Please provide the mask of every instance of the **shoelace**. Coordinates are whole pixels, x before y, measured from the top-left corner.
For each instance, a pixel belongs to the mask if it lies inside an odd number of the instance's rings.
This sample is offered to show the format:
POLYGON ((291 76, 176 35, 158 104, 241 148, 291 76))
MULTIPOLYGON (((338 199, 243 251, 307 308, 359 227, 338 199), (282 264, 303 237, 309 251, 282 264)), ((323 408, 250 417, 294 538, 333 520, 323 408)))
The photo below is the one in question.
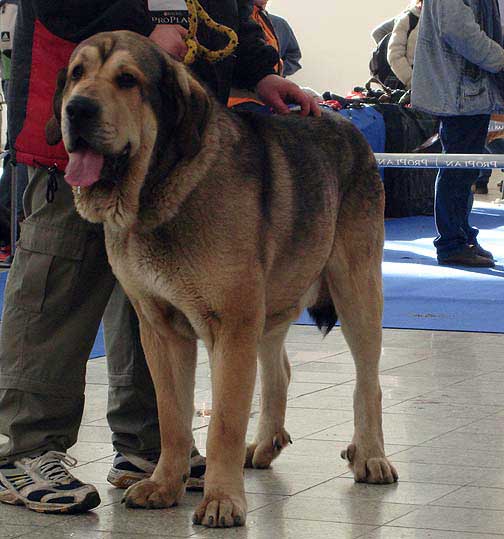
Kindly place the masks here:
POLYGON ((59 482, 66 481, 70 482, 75 479, 62 465, 62 463, 72 467, 77 464, 77 460, 63 452, 54 451, 50 451, 32 459, 27 459, 24 463, 28 471, 34 470, 38 467, 43 473, 44 477, 53 482, 59 482))

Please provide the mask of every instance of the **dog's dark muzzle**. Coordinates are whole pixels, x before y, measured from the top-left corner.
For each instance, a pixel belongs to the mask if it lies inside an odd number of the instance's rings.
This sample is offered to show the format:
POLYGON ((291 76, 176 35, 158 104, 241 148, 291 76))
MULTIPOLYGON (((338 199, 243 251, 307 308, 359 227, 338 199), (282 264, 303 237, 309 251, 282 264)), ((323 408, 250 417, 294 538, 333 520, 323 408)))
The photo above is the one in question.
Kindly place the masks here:
POLYGON ((75 96, 67 104, 65 110, 68 123, 69 146, 68 150, 72 151, 72 146, 77 143, 79 137, 85 137, 94 130, 101 112, 101 106, 94 100, 84 96, 75 96))

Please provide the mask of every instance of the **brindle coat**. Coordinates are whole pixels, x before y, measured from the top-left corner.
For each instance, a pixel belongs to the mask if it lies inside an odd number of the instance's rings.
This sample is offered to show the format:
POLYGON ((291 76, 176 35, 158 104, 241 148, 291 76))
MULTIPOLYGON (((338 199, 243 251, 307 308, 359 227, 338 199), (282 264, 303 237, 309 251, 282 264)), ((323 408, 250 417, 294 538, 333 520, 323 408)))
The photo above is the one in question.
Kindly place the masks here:
POLYGON ((385 456, 381 420, 381 394, 378 371, 381 343, 382 290, 381 272, 384 194, 373 153, 354 125, 334 113, 304 119, 296 115, 268 117, 230 112, 216 102, 184 66, 171 59, 147 39, 128 32, 102 33, 82 43, 72 55, 65 80, 61 80, 55 99, 57 120, 48 125, 48 139, 55 143, 61 135, 70 153, 77 137, 106 157, 101 180, 92 186, 74 190, 76 208, 85 219, 103 223, 110 263, 136 310, 140 323, 142 341, 157 392, 162 444, 161 458, 151 478, 132 485, 124 495, 128 507, 168 507, 180 501, 188 474, 195 375, 197 339, 203 339, 210 356, 212 375, 212 412, 207 445, 207 468, 204 499, 194 513, 194 521, 211 527, 243 525, 247 516, 242 465, 266 468, 290 440, 284 424, 290 369, 284 343, 288 326, 308 306, 320 327, 329 331, 338 317, 355 361, 357 377, 354 399, 355 431, 351 445, 344 452, 357 481, 392 483, 398 475, 385 456), (245 442, 258 358, 262 383, 261 412, 255 440, 247 448, 245 442), (79 119, 69 118, 68 105, 84 98, 94 103, 93 111, 79 119))

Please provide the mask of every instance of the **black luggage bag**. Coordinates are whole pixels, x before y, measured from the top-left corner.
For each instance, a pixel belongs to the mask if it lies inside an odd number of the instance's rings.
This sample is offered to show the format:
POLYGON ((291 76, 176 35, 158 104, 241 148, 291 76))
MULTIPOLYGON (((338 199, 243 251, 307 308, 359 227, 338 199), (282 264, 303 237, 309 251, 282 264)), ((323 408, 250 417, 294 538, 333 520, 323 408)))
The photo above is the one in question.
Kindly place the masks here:
MULTIPOLYGON (((392 168, 383 168, 383 174, 386 197, 385 217, 404 217, 418 215, 433 215, 434 205, 434 186, 437 173, 436 169, 392 168)), ((431 137, 437 133, 439 123, 436 118, 428 114, 396 104, 378 104, 373 106, 383 114, 386 128, 386 153, 410 153, 420 147, 431 137)), ((439 153, 441 149, 439 142, 419 152, 425 153, 439 153)))

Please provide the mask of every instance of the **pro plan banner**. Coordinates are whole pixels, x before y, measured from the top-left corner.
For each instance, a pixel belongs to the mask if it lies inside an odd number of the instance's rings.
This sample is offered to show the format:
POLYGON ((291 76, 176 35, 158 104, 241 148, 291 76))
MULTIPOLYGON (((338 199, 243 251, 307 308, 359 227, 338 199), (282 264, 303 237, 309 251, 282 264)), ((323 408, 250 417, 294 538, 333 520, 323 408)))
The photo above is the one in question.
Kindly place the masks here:
POLYGON ((152 19, 155 24, 178 24, 188 29, 189 24, 188 11, 185 0, 148 0, 148 8, 152 17, 152 19))

